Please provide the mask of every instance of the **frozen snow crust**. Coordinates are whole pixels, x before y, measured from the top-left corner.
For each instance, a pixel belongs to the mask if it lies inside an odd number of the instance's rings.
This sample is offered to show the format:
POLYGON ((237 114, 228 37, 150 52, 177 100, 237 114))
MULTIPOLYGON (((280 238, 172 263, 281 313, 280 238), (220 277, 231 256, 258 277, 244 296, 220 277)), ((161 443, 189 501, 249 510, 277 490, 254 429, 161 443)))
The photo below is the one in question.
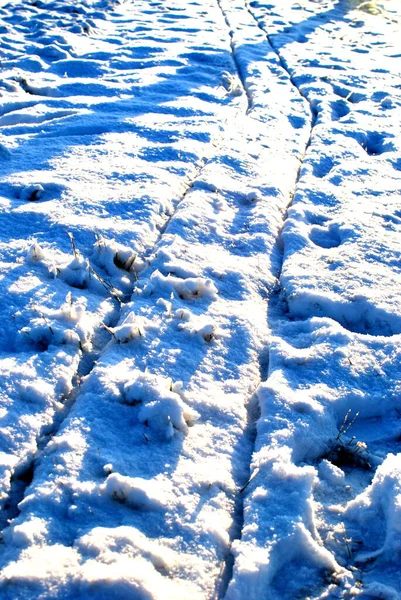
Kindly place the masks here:
POLYGON ((207 0, 200 2, 36 1, 1 3, 0 156, 1 293, 0 517, 2 533, 0 593, 1 599, 199 599, 400 598, 401 468, 399 449, 401 405, 400 182, 400 9, 395 0, 377 2, 207 0))

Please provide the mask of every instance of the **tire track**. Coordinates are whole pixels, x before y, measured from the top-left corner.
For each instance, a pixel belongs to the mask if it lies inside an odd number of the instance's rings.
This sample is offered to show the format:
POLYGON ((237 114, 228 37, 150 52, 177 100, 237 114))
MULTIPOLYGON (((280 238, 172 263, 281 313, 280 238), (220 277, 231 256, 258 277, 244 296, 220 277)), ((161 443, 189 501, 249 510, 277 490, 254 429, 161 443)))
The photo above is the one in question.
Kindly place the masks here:
MULTIPOLYGON (((313 284, 297 284, 291 276, 280 278, 288 296, 288 311, 292 317, 305 320, 315 316, 325 316, 334 320, 350 332, 371 335, 383 335, 390 337, 399 333, 401 326, 400 309, 389 301, 385 285, 378 285, 375 293, 359 293, 371 271, 367 259, 360 258, 357 262, 360 266, 360 275, 355 270, 355 283, 350 286, 339 270, 335 277, 336 285, 326 284, 322 276, 331 280, 330 267, 324 259, 324 250, 339 247, 340 262, 352 261, 354 255, 375 257, 378 263, 383 252, 394 254, 390 244, 372 244, 365 232, 370 225, 346 208, 346 201, 340 202, 335 187, 348 185, 351 195, 359 196, 352 186, 352 179, 359 178, 358 182, 375 209, 377 192, 375 188, 377 179, 388 180, 386 193, 391 195, 399 184, 391 182, 393 174, 386 169, 385 161, 381 161, 381 156, 396 156, 397 150, 391 140, 398 135, 391 132, 391 111, 385 108, 389 98, 395 98, 398 94, 393 85, 391 72, 387 70, 387 55, 377 59, 383 67, 370 71, 364 66, 355 64, 349 73, 335 67, 334 61, 342 62, 355 51, 348 38, 354 24, 349 16, 350 6, 338 4, 311 17, 309 12, 297 25, 290 21, 287 43, 283 33, 275 33, 277 41, 269 33, 267 23, 252 10, 253 3, 246 0, 247 9, 271 45, 294 86, 308 103, 312 117, 312 129, 319 124, 319 132, 311 152, 307 154, 312 142, 313 130, 304 153, 305 169, 302 183, 300 168, 294 198, 288 209, 298 200, 296 209, 308 210, 303 217, 294 210, 288 228, 288 248, 296 236, 301 234, 302 226, 318 225, 307 232, 316 258, 322 262, 321 274, 313 284), (308 60, 302 58, 310 55, 311 48, 307 41, 321 29, 336 38, 341 28, 340 47, 331 49, 332 62, 322 66, 321 73, 314 75, 308 67, 308 60), (303 39, 306 51, 292 57, 293 65, 288 64, 280 48, 285 48, 289 39, 296 42, 302 31, 307 34, 303 39), (310 184, 324 200, 326 215, 305 216, 319 211, 319 202, 308 197, 310 184), (355 168, 345 170, 343 139, 357 142, 348 146, 348 164, 355 160, 355 168), (378 97, 371 86, 376 72, 382 74, 374 85, 380 87, 384 108, 377 103, 378 97), (330 149, 321 156, 323 136, 330 149), (351 228, 358 232, 358 238, 346 234, 351 228), (312 184, 308 173, 312 168, 313 174, 312 184), (337 207, 332 211, 328 210, 329 205, 337 207), (368 120, 361 115, 369 115, 373 117, 368 120), (359 109, 360 103, 364 103, 364 110, 359 109), (353 242, 347 249, 345 242, 353 242)), ((389 270, 387 286, 392 287, 398 275, 389 270)), ((368 53, 372 43, 367 36, 362 52, 368 53)), ((378 200, 381 210, 387 212, 384 202, 378 200)), ((302 250, 299 261, 307 261, 302 250)), ((383 219, 391 219, 391 215, 383 214, 383 219)))
MULTIPOLYGON (((260 26, 245 0, 243 6, 244 11, 251 17, 251 22, 261 29, 271 50, 276 54, 281 68, 288 76, 289 80, 299 96, 307 101, 310 113, 310 129, 299 161, 299 165, 289 202, 284 208, 284 213, 275 244, 275 249, 277 254, 275 278, 277 283, 271 289, 267 291, 268 297, 266 301, 270 330, 274 329, 274 321, 282 316, 283 310, 279 296, 280 288, 280 279, 284 257, 281 236, 289 210, 296 194, 304 160, 311 142, 317 118, 317 114, 312 109, 310 102, 297 86, 284 60, 271 43, 268 35, 260 26)), ((231 534, 231 545, 237 540, 241 539, 245 517, 244 512, 248 484, 258 475, 258 470, 252 471, 252 458, 255 448, 257 436, 257 422, 260 417, 260 408, 256 389, 268 378, 269 364, 269 352, 266 348, 259 356, 259 363, 260 379, 255 391, 247 404, 248 422, 246 433, 252 443, 248 463, 243 467, 247 475, 245 484, 238 492, 235 504, 234 518, 235 522, 231 534)), ((252 95, 247 84, 247 75, 239 58, 241 43, 236 40, 235 21, 235 14, 233 24, 229 19, 238 9, 229 6, 225 7, 224 0, 216 0, 227 25, 233 57, 242 86, 246 94, 248 102, 246 114, 251 116, 254 103, 252 95)), ((231 551, 227 558, 222 575, 218 598, 224 598, 233 576, 235 561, 235 554, 231 551)))
MULTIPOLYGON (((321 109, 317 112, 313 99, 313 94, 306 93, 297 85, 290 68, 281 53, 272 40, 266 27, 262 26, 252 11, 249 2, 245 1, 245 6, 249 14, 259 28, 264 34, 266 39, 277 56, 280 62, 281 67, 286 71, 293 86, 302 98, 304 98, 308 104, 311 116, 311 124, 309 137, 305 146, 297 176, 293 196, 287 207, 287 211, 283 216, 281 231, 278 235, 276 244, 279 257, 279 266, 277 270, 277 287, 274 293, 270 293, 268 316, 270 330, 283 345, 280 358, 278 359, 277 345, 280 343, 276 341, 272 347, 271 356, 273 365, 272 370, 273 375, 270 384, 261 387, 260 398, 264 412, 264 417, 270 428, 279 431, 284 430, 284 411, 282 405, 284 404, 283 395, 280 385, 282 384, 281 379, 282 375, 280 371, 284 371, 285 376, 288 376, 288 387, 292 389, 285 391, 288 395, 288 404, 285 408, 289 415, 287 422, 292 425, 292 421, 294 418, 294 410, 290 402, 291 394, 296 395, 298 391, 302 399, 302 390, 308 388, 313 385, 307 378, 309 373, 305 371, 304 379, 302 380, 303 375, 298 376, 302 383, 301 385, 297 385, 291 377, 291 367, 289 365, 286 373, 286 364, 291 365, 284 345, 287 343, 295 348, 306 348, 305 341, 298 345, 295 341, 295 332, 299 322, 299 328, 302 332, 302 323, 309 321, 305 327, 303 333, 307 332, 310 326, 309 319, 317 314, 314 313, 300 319, 296 323, 292 324, 286 303, 285 291, 281 287, 280 281, 282 277, 284 257, 285 259, 282 232, 288 219, 288 212, 294 202, 297 198, 301 183, 301 179, 303 176, 302 169, 304 162, 308 157, 308 151, 313 143, 315 132, 315 127, 320 121, 321 109), (274 397, 274 391, 277 395, 277 401, 274 397), (268 415, 268 409, 270 409, 272 414, 268 415), (286 329, 288 327, 288 336, 286 329), (293 325, 293 330, 290 329, 293 325), (277 383, 278 379, 280 383, 277 383)), ((332 580, 328 582, 322 579, 322 584, 325 590, 324 595, 332 591, 337 596, 340 592, 337 586, 341 585, 340 581, 342 580, 342 585, 346 586, 350 584, 346 581, 350 574, 346 574, 340 569, 337 571, 330 566, 329 551, 332 555, 332 564, 339 560, 339 564, 354 571, 353 575, 358 586, 362 586, 362 576, 358 582, 356 574, 359 561, 363 566, 359 567, 361 574, 365 565, 370 561, 374 561, 381 553, 383 549, 373 551, 368 545, 370 552, 364 553, 362 552, 358 553, 358 545, 362 544, 361 538, 363 537, 357 527, 355 527, 355 523, 348 524, 352 533, 348 535, 348 530, 346 531, 344 522, 346 522, 342 514, 333 517, 333 511, 331 506, 326 506, 328 496, 332 496, 331 501, 335 498, 335 484, 330 488, 327 483, 330 479, 326 473, 327 480, 319 473, 321 479, 317 488, 318 490, 316 494, 312 492, 312 485, 308 501, 313 511, 316 511, 318 524, 316 537, 317 543, 317 547, 322 547, 322 566, 326 560, 326 568, 332 569, 333 575, 332 580), (342 533, 338 534, 341 522, 344 528, 342 533), (337 536, 334 542, 331 536, 335 537, 334 532, 337 536), (323 536, 327 536, 327 539, 323 541, 323 536), (333 521, 336 521, 336 526, 333 525, 333 521), (339 544, 343 545, 342 549, 339 544)), ((328 435, 328 444, 331 449, 328 453, 313 457, 315 460, 308 461, 303 459, 291 462, 291 467, 297 468, 301 465, 308 465, 312 468, 319 467, 319 461, 323 462, 322 467, 322 472, 327 458, 336 466, 343 468, 345 472, 345 480, 347 484, 353 484, 345 486, 345 490, 341 502, 348 502, 351 508, 348 511, 354 519, 357 512, 356 506, 359 510, 365 500, 361 494, 357 499, 350 502, 351 489, 356 481, 358 485, 362 485, 358 481, 358 468, 361 470, 360 479, 364 482, 365 487, 371 478, 371 473, 366 472, 370 466, 366 449, 366 443, 363 441, 356 441, 364 437, 357 438, 358 436, 347 439, 336 447, 335 442, 331 439, 328 435)), ((286 541, 285 537, 288 533, 288 538, 292 538, 293 532, 289 533, 284 526, 281 531, 277 526, 277 532, 274 536, 268 533, 261 544, 264 555, 261 564, 260 582, 256 581, 257 577, 255 568, 255 583, 250 585, 249 593, 251 598, 259 598, 262 590, 268 589, 272 597, 284 597, 280 593, 285 595, 288 594, 306 593, 306 589, 301 587, 306 583, 300 580, 301 591, 294 591, 296 585, 286 587, 286 582, 282 583, 275 587, 275 579, 280 580, 286 572, 286 561, 291 562, 291 556, 287 559, 278 555, 273 555, 275 544, 281 549, 276 552, 282 552, 282 547, 280 547, 280 535, 282 536, 284 548, 286 541), (273 563, 278 561, 278 565, 285 565, 276 567, 273 563), (272 557, 268 557, 268 552, 272 552, 272 557), (269 574, 265 575, 262 571, 264 571, 269 574), (273 538, 277 537, 278 541, 273 538)), ((246 578, 250 576, 247 570, 248 565, 244 565, 245 561, 241 563, 242 555, 238 551, 238 562, 240 565, 236 574, 238 578, 232 587, 228 592, 227 599, 242 597, 240 590, 242 584, 242 594, 247 586, 246 578), (245 571, 245 576, 242 575, 245 571), (241 574, 241 567, 243 570, 241 574)), ((259 515, 257 506, 259 501, 256 497, 251 499, 254 500, 255 520, 249 519, 248 524, 247 538, 245 538, 244 547, 249 543, 250 547, 254 541, 253 535, 249 532, 254 524, 257 531, 259 522, 262 522, 264 517, 270 512, 267 508, 264 514, 262 508, 259 515)), ((365 342, 361 338, 353 337, 351 332, 368 333, 370 331, 360 331, 360 329, 356 329, 341 323, 351 334, 348 338, 350 341, 350 348, 354 344, 360 343, 363 348, 366 355, 370 355, 364 346, 370 344, 374 345, 373 339, 369 339, 365 342)), ((276 499, 273 498, 274 494, 272 492, 271 497, 272 506, 277 506, 277 514, 290 523, 292 517, 291 508, 279 506, 276 499)), ((327 374, 332 366, 332 356, 324 356, 323 352, 322 364, 325 370, 327 379, 330 380, 327 374)), ((352 370, 357 358, 352 355, 352 359, 348 358, 350 368, 346 365, 339 366, 337 372, 341 372, 341 367, 344 374, 348 375, 348 371, 352 370)), ((364 493, 366 496, 373 495, 372 491, 375 485, 379 487, 380 476, 387 471, 384 466, 379 477, 375 478, 373 487, 368 487, 364 493)), ((302 447, 302 436, 300 433, 299 438, 295 435, 289 444, 287 450, 293 449, 297 443, 302 447)), ((277 466, 277 470, 281 467, 280 460, 283 464, 282 469, 286 468, 285 457, 279 455, 278 450, 276 458, 271 460, 272 465, 275 459, 277 466)), ((372 432, 366 434, 366 424, 361 424, 361 429, 362 435, 369 435, 373 440, 372 446, 380 446, 372 432)), ((273 435, 270 438, 266 432, 268 428, 262 423, 261 428, 262 432, 261 437, 263 441, 259 441, 259 449, 264 442, 263 433, 269 444, 273 435)), ((311 336, 310 342, 311 348, 310 356, 314 354, 318 346, 318 342, 311 336)), ((334 408, 328 404, 323 411, 325 415, 331 411, 340 410, 337 406, 334 408)), ((311 435, 315 431, 322 431, 325 426, 316 419, 317 422, 315 430, 311 431, 311 435)), ((328 336, 333 348, 336 348, 335 335, 331 333, 332 339, 328 336)), ((357 385, 353 379, 353 374, 348 378, 344 377, 345 381, 357 385)), ((255 468, 250 478, 251 481, 258 476, 258 470, 255 468)), ((336 398, 334 390, 336 386, 335 382, 330 381, 330 385, 333 389, 333 400, 336 398)), ((290 492, 283 487, 282 499, 285 505, 285 494, 290 492)), ((272 443, 272 446, 277 445, 277 439, 280 440, 279 433, 272 443)), ((355 495, 361 490, 355 486, 355 491, 351 491, 355 495)), ((341 381, 336 381, 339 390, 343 384, 341 381)), ((375 418, 383 418, 380 410, 375 418)), ((295 411, 295 419, 303 419, 295 411)), ((271 476, 271 481, 279 482, 279 476, 275 479, 271 476)), ((337 438, 338 441, 342 434, 341 426, 337 438)), ((297 517, 301 522, 304 517, 300 513, 297 517)), ((255 544, 255 552, 259 547, 259 540, 255 544)), ((311 583, 308 592, 314 594, 311 583)), ((368 569, 366 569, 366 580, 369 581, 368 569)), ((360 388, 361 396, 364 388, 365 382, 360 388)), ((268 495, 269 489, 268 484, 264 483, 268 495)), ((345 423, 351 411, 350 409, 345 418, 345 423)), ((380 360, 377 360, 376 367, 379 371, 378 362, 380 365, 380 360)), ((331 315, 326 315, 335 320, 339 320, 331 315)), ((268 529, 269 521, 263 525, 268 529)), ((263 481, 260 477, 260 484, 263 488, 263 481)), ((364 406, 365 411, 369 411, 369 407, 364 406)), ((270 455, 275 455, 274 447, 270 455)), ((270 490, 274 493, 274 484, 270 490)), ((305 425, 308 421, 308 418, 304 419, 305 425)), ((333 349, 331 353, 334 357, 335 353, 333 349)), ((269 467, 266 467, 265 477, 269 467)), ((390 390, 394 382, 389 385, 390 390)), ((361 400, 360 406, 363 406, 363 401, 361 400)), ((359 411, 359 404, 355 410, 359 411)), ((250 502, 248 506, 251 513, 250 502)), ((247 549, 243 551, 246 556, 247 549)), ((304 373, 301 368, 299 373, 304 373)), ((292 572, 290 567, 287 572, 292 572)), ((336 415, 338 423, 339 415, 336 415)), ((288 431, 290 431, 290 425, 288 425, 288 431)), ((381 345, 378 340, 377 346, 381 345)), ((356 432, 359 427, 355 426, 356 432)), ((334 329, 338 331, 337 325, 334 329)), ((391 417, 393 420, 394 416, 392 413, 391 417)), ((270 516, 275 513, 271 511, 270 516)), ((321 344, 323 340, 319 338, 321 344)), ((373 359, 369 357, 373 364, 373 359)), ((392 396, 389 391, 388 396, 392 396)), ((285 443, 281 439, 281 444, 285 443)), ((391 463, 391 459, 386 462, 391 463)), ((314 160, 309 159, 310 163, 314 160)), ((333 368, 333 374, 336 369, 333 368)), ((262 448, 268 448, 267 445, 262 448)), ((300 568, 303 562, 300 562, 300 568)), ((315 327, 318 328, 317 322, 315 327)), ((295 357, 296 351, 293 352, 295 357)), ((309 367, 310 372, 313 370, 309 367)), ((338 497, 340 495, 337 490, 338 497)), ((313 522, 313 514, 311 520, 313 522)), ((329 329, 328 323, 326 326, 329 329)), ((388 419, 389 423, 392 420, 388 419)), ((375 456, 373 451, 372 456, 375 456)), ((304 519, 307 524, 307 519, 304 519)), ((272 531, 275 528, 271 527, 272 531)), ((263 537, 263 532, 260 536, 263 537)), ((386 548, 384 543, 383 548, 386 548)), ((308 580, 305 585, 308 585, 308 580)), ((385 500, 390 503, 388 499, 385 500)), ((307 558, 305 562, 307 565, 307 558)), ((295 539, 292 543, 295 543, 295 539)))

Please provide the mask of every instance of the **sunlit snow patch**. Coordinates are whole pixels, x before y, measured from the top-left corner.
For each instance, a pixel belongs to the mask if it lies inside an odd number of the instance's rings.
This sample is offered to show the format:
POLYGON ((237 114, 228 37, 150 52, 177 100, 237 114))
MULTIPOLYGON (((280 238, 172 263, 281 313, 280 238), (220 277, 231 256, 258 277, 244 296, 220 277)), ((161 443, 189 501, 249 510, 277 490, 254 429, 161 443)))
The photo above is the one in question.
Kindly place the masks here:
POLYGON ((127 505, 135 509, 144 510, 162 510, 165 504, 161 498, 160 482, 152 481, 137 477, 133 478, 128 476, 124 476, 118 473, 112 473, 107 478, 106 482, 101 487, 101 492, 113 500, 127 505))
POLYGON ((174 384, 170 380, 137 371, 134 375, 134 380, 124 385, 124 402, 134 406, 139 404, 138 420, 146 425, 155 433, 160 435, 166 439, 172 438, 177 431, 187 434, 188 428, 199 418, 200 414, 186 404, 181 381, 174 384))

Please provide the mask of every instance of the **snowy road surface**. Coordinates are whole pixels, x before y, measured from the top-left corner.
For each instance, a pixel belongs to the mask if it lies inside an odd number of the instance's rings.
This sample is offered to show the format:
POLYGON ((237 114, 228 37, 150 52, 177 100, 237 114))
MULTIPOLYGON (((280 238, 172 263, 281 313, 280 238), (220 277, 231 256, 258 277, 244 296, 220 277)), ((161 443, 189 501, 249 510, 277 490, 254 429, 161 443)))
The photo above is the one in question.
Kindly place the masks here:
POLYGON ((0 319, 0 527, 0 597, 5 600, 36 599, 276 600, 354 598, 394 600, 401 598, 401 197, 401 8, 398 1, 364 2, 357 0, 130 0, 123 2, 84 0, 14 0, 0 3, 1 63, 0 92, 0 319))

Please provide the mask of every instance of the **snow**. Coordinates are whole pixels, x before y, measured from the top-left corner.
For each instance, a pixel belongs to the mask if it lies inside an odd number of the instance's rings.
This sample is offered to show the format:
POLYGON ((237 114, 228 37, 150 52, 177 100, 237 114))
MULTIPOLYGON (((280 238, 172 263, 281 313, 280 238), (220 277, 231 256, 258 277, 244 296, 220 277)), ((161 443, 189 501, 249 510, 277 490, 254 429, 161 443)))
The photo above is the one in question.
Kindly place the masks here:
MULTIPOLYGON (((189 427, 201 416, 184 402, 185 396, 182 390, 182 382, 173 383, 168 380, 160 380, 145 373, 137 372, 132 380, 124 386, 122 401, 131 406, 140 404, 138 415, 139 422, 147 425, 150 430, 160 434, 162 438, 169 439, 174 436, 174 430, 181 431, 187 435, 189 427)), ((149 442, 149 434, 146 438, 149 442)))
POLYGON ((0 82, 0 320, 0 515, 1 519, 0 596, 6 600, 39 598, 284 600, 352 597, 396 599, 401 597, 400 554, 401 465, 399 452, 401 404, 400 186, 401 182, 399 33, 400 9, 397 2, 224 0, 184 1, 37 0, 29 4, 15 0, 0 5, 2 72, 0 82))

